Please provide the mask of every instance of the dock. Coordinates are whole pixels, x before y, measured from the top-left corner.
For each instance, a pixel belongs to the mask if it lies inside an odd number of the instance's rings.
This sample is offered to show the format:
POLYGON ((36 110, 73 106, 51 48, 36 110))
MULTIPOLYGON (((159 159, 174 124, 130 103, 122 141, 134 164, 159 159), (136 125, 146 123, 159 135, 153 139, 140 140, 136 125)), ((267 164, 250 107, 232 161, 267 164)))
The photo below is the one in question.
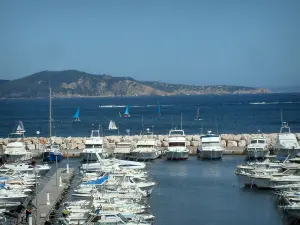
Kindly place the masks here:
POLYGON ((68 174, 66 169, 64 168, 59 168, 45 185, 43 189, 37 194, 37 200, 35 197, 32 201, 32 202, 37 209, 37 218, 33 218, 38 222, 33 224, 40 225, 44 225, 44 223, 48 220, 52 210, 54 209, 56 205, 60 200, 62 195, 63 195, 64 191, 69 185, 74 174, 75 170, 74 168, 70 168, 68 174), (60 186, 60 174, 61 176, 61 181, 62 181, 60 186), (57 183, 56 180, 56 176, 57 178, 57 183), (37 202, 37 207, 36 205, 37 202))

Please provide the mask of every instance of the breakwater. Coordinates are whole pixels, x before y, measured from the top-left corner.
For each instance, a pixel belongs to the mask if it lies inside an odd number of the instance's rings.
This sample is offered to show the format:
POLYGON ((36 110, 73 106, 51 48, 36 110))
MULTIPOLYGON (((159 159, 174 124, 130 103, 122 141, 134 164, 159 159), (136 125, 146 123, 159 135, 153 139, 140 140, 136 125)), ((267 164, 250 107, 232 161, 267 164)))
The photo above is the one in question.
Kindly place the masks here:
MULTIPOLYGON (((142 135, 144 136, 136 135, 131 136, 105 136, 103 141, 104 147, 109 148, 113 148, 120 142, 131 142, 133 146, 136 146, 137 141, 144 139, 148 139, 154 137, 156 141, 157 147, 168 147, 168 135, 142 135)), ((222 146, 228 149, 235 148, 245 148, 250 142, 252 137, 258 134, 220 134, 222 146)), ((60 145, 62 150, 66 150, 68 149, 73 150, 77 149, 80 150, 84 149, 84 144, 87 137, 51 137, 51 143, 60 145)), ((28 137, 24 139, 27 150, 34 150, 43 149, 44 146, 50 143, 50 138, 40 137, 28 137)), ((186 145, 191 148, 200 146, 201 142, 200 135, 186 135, 186 145)), ((268 134, 262 134, 267 139, 267 143, 268 143, 271 149, 274 145, 276 141, 277 133, 272 133, 268 134)), ((0 149, 4 150, 8 142, 8 138, 0 138, 0 149)), ((298 141, 300 142, 300 133, 297 133, 296 136, 298 141)))

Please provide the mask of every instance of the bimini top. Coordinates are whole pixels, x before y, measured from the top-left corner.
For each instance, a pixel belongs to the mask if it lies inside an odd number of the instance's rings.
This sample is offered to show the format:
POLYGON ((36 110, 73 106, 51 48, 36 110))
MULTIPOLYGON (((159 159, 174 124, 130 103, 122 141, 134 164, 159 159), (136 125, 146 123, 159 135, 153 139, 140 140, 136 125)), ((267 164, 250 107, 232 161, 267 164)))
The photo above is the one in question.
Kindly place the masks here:
POLYGON ((169 136, 185 136, 184 130, 170 130, 169 132, 169 136))

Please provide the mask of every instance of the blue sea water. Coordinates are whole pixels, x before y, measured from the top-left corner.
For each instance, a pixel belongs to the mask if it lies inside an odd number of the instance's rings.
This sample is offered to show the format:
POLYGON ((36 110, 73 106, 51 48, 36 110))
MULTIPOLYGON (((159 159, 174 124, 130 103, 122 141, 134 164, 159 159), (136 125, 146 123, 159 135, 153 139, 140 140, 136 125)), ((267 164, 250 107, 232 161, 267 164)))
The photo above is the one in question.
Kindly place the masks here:
MULTIPOLYGON (((288 122, 293 132, 300 132, 300 94, 270 94, 266 95, 214 95, 192 96, 152 97, 127 97, 105 98, 89 98, 53 99, 54 133, 57 136, 88 136, 91 129, 97 127, 99 123, 103 130, 104 135, 112 135, 118 133, 108 131, 108 124, 110 120, 114 120, 120 129, 120 134, 126 134, 126 129, 130 129, 130 134, 139 134, 142 127, 142 117, 143 119, 143 127, 153 129, 154 133, 159 134, 167 134, 170 129, 175 127, 180 128, 180 116, 182 112, 182 124, 187 134, 199 133, 202 127, 204 132, 209 129, 216 133, 254 133, 259 129, 263 132, 267 133, 279 131, 281 123, 280 109, 283 111, 283 119, 288 122), (132 118, 120 118, 119 113, 124 113, 126 104, 130 106, 129 110, 132 118), (80 116, 81 122, 77 123, 73 123, 73 117, 76 112, 78 107, 80 108, 80 116), (200 108, 200 115, 203 120, 199 121, 194 120, 198 105, 200 108), (156 106, 158 100, 161 106, 161 116, 156 116, 156 106)), ((49 99, 2 99, 0 102, 0 137, 6 137, 16 126, 18 120, 22 120, 26 130, 26 136, 34 136, 37 130, 41 131, 41 136, 49 136, 49 99)))

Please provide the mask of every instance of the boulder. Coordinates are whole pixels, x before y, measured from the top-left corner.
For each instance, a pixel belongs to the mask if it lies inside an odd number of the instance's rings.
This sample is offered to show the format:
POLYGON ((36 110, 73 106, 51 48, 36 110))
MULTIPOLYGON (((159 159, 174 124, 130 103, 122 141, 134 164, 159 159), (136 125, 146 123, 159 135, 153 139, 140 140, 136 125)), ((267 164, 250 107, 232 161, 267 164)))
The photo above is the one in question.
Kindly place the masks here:
POLYGON ((78 145, 77 143, 77 149, 82 150, 86 147, 85 146, 83 143, 79 143, 78 145))
POLYGON ((199 141, 191 141, 191 146, 196 147, 200 146, 199 145, 199 141))
POLYGON ((68 149, 73 150, 77 148, 77 143, 73 142, 69 143, 68 142, 67 147, 68 149))
POLYGON ((35 150, 36 148, 37 147, 33 144, 28 144, 27 146, 26 144, 26 149, 29 150, 35 150))
POLYGON ((246 142, 250 141, 251 137, 251 135, 249 134, 242 134, 241 136, 241 140, 245 140, 246 142))
POLYGON ((168 136, 164 136, 164 139, 162 140, 167 141, 169 140, 169 137, 168 136))
POLYGON ((246 145, 246 141, 244 140, 240 140, 238 143, 238 147, 245 147, 246 145))
POLYGON ((61 150, 66 150, 67 148, 67 144, 64 143, 60 145, 61 150))
POLYGON ((200 135, 194 135, 192 138, 193 141, 200 141, 200 135))
POLYGON ((227 134, 223 134, 225 135, 221 135, 221 139, 226 141, 226 142, 234 140, 233 139, 233 135, 227 134))
POLYGON ((227 147, 237 147, 238 145, 236 141, 231 141, 231 140, 227 142, 227 147))
POLYGON ((189 135, 187 135, 186 138, 187 141, 192 141, 193 136, 189 135))
POLYGON ((162 147, 168 147, 168 142, 167 141, 163 141, 162 143, 162 147))
POLYGON ((226 147, 226 143, 227 144, 225 140, 221 140, 221 146, 226 147))
POLYGON ((237 135, 233 135, 233 140, 237 142, 239 142, 240 141, 242 136, 238 134, 237 135))
POLYGON ((186 146, 190 146, 191 145, 190 141, 185 140, 187 141, 185 141, 186 146))
POLYGON ((53 143, 59 145, 61 145, 63 142, 61 137, 57 137, 55 138, 53 143))
POLYGON ((162 145, 162 142, 159 140, 156 141, 156 146, 159 147, 163 146, 162 145))
POLYGON ((162 135, 158 135, 158 138, 157 139, 162 142, 164 140, 164 136, 162 135))
POLYGON ((298 141, 300 141, 300 133, 297 133, 296 136, 298 141))
POLYGON ((8 144, 8 138, 4 138, 2 141, 3 144, 6 145, 8 144))

